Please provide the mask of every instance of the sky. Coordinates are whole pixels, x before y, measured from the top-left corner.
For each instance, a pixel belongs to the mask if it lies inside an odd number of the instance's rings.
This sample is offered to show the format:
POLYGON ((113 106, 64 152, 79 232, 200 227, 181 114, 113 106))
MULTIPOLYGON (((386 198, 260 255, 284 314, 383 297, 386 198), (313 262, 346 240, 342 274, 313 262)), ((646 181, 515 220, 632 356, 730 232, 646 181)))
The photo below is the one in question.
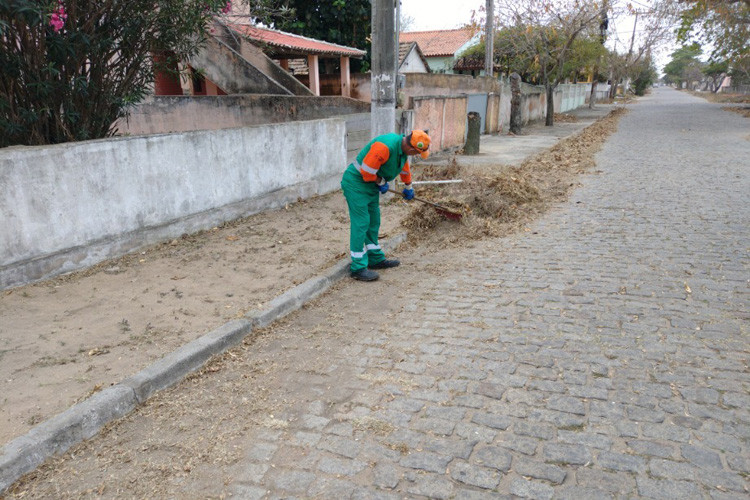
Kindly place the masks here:
MULTIPOLYGON (((409 17, 414 19, 408 31, 421 31, 451 29, 458 28, 470 22, 472 11, 477 11, 486 5, 486 0, 401 0, 402 19, 409 17)), ((623 16, 617 20, 616 30, 611 30, 610 40, 608 42, 608 48, 615 48, 613 39, 617 38, 617 51, 621 53, 625 51, 625 47, 629 42, 633 27, 633 18, 623 16)), ((655 60, 659 68, 669 60, 668 54, 675 48, 671 44, 655 54, 655 60)), ((636 8, 645 8, 650 4, 650 0, 635 0, 634 4, 636 8)))
POLYGON ((412 17, 414 21, 410 31, 419 31, 438 30, 458 28, 470 22, 472 10, 477 10, 486 4, 485 0, 401 0, 402 17, 412 17))

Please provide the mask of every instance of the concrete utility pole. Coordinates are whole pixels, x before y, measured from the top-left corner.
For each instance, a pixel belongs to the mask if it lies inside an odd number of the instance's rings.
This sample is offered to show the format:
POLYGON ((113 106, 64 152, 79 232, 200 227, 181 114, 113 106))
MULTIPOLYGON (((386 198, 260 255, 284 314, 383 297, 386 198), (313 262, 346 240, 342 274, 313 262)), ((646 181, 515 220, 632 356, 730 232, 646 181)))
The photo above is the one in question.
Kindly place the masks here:
POLYGON ((494 76, 494 24, 494 0, 486 0, 486 33, 485 40, 486 45, 485 56, 485 75, 492 77, 494 76))
POLYGON ((396 16, 396 0, 372 0, 372 28, 371 95, 371 136, 395 132, 395 121, 397 65, 396 50, 396 32, 395 28, 396 16))

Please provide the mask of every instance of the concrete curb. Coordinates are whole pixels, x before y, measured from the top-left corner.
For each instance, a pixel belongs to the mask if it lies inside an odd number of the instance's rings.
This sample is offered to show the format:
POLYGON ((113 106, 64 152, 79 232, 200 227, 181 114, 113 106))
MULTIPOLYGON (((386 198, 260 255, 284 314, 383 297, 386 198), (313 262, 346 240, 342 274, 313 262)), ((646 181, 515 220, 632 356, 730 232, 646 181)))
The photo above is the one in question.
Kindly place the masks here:
MULTIPOLYGON (((264 327, 296 310, 325 291, 348 274, 348 256, 323 272, 321 276, 314 277, 291 289, 271 301, 267 309, 247 315, 245 319, 231 321, 169 354, 141 371, 117 384, 96 393, 88 398, 33 428, 26 435, 18 437, 4 446, 0 455, 0 494, 4 493, 17 479, 35 469, 51 456, 62 454, 74 445, 95 435, 107 424, 128 414, 156 392, 174 385, 187 375, 199 369, 211 358, 238 344, 255 328, 264 327)), ((393 250, 406 240, 406 234, 402 233, 382 243, 384 250, 393 250)))

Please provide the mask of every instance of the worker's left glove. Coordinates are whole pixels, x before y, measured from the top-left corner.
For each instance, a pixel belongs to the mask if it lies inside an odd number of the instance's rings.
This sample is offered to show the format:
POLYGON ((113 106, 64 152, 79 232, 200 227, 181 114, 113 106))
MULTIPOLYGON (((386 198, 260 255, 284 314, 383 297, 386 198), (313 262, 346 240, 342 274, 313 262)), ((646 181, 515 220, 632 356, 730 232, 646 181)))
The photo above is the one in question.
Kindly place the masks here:
POLYGON ((403 195, 404 199, 408 200, 412 200, 414 198, 415 194, 414 189, 410 187, 408 187, 403 190, 403 195))
POLYGON ((384 194, 388 192, 389 186, 387 182, 383 182, 383 184, 379 184, 378 187, 379 190, 381 194, 384 194))

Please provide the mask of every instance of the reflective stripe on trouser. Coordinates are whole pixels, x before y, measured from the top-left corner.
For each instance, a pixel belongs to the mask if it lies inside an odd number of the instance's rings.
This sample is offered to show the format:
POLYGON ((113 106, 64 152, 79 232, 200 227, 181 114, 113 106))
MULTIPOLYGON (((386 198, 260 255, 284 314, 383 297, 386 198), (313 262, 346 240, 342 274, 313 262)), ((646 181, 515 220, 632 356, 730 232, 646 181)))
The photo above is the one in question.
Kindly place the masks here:
MULTIPOLYGON (((345 173, 341 184, 348 205, 350 221, 350 250, 352 261, 349 269, 354 272, 366 268, 369 264, 375 264, 384 260, 385 256, 378 243, 378 235, 380 224, 380 213, 379 200, 380 194, 374 183, 367 183, 345 173)), ((354 169, 357 175, 362 175, 354 169)))

